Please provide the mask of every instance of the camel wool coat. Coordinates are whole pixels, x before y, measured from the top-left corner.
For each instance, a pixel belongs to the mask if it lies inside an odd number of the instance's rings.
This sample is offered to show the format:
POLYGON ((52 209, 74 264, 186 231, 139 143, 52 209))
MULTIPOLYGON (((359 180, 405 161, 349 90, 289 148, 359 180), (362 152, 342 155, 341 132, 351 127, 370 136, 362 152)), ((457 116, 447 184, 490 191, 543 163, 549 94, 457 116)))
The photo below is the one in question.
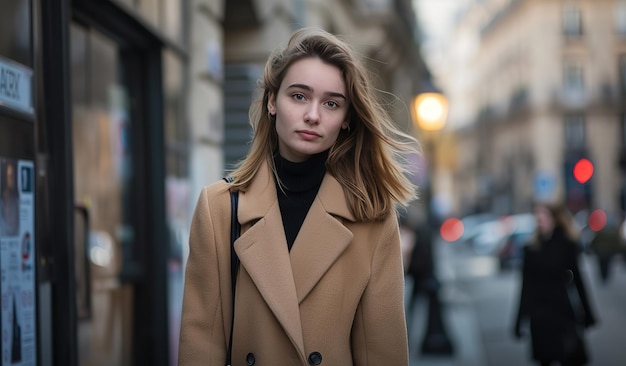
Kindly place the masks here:
MULTIPOLYGON (((408 366, 408 347, 404 307, 404 284, 397 217, 395 213, 380 221, 356 222, 347 205, 343 190, 338 181, 327 172, 290 252, 287 247, 273 175, 266 164, 257 174, 248 190, 239 194, 238 218, 243 231, 234 244, 240 262, 236 291, 232 365, 282 366, 295 365, 331 365, 408 366)), ((224 366, 231 322, 230 235, 230 200, 225 181, 220 181, 202 189, 192 221, 190 237, 190 251, 186 268, 179 352, 179 365, 224 366)))

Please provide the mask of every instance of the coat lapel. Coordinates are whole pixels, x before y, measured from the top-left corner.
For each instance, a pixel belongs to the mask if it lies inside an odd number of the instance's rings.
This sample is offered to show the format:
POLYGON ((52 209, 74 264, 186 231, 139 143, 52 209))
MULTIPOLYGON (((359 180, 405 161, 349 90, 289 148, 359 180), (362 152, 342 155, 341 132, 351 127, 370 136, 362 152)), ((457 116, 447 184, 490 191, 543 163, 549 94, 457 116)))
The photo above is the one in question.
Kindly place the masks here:
POLYGON ((235 249, 242 265, 250 276, 258 290, 278 320, 288 336, 302 357, 304 357, 304 346, 296 288, 292 271, 290 260, 274 183, 269 168, 265 167, 259 171, 247 192, 240 194, 239 220, 243 227, 248 227, 235 243, 235 249))
POLYGON ((313 203, 294 243, 291 253, 291 264, 299 303, 303 301, 335 261, 342 254, 352 241, 353 235, 342 223, 339 219, 328 213, 318 197, 313 203))
POLYGON ((273 177, 268 164, 260 168, 258 173, 245 193, 240 194, 238 217, 243 227, 247 229, 235 243, 235 249, 243 266, 253 280, 255 285, 289 337, 302 356, 304 355, 304 346, 299 305, 311 291, 336 260, 352 242, 353 234, 342 224, 342 218, 351 221, 355 221, 346 203, 342 187, 336 179, 329 174, 325 176, 317 196, 308 212, 290 254, 288 250, 273 177))
POLYGON ((300 315, 297 297, 296 287, 293 276, 278 204, 277 203, 270 210, 267 215, 259 220, 236 241, 235 248, 241 263, 252 279, 256 287, 282 326, 289 338, 302 355, 304 354, 304 347, 300 315))

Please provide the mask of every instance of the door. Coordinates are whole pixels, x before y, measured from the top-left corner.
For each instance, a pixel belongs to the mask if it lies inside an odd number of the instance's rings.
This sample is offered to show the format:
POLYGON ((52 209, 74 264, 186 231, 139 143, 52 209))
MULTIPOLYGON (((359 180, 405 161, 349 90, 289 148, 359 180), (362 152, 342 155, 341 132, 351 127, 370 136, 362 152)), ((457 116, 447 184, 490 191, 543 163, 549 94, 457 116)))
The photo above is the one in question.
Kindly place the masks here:
POLYGON ((134 282, 124 280, 128 266, 133 260, 133 248, 137 238, 137 224, 134 210, 141 205, 139 197, 131 194, 135 173, 132 165, 135 139, 132 133, 133 122, 130 107, 129 81, 126 77, 122 48, 111 38, 91 27, 74 22, 70 27, 70 70, 72 90, 72 133, 75 218, 75 256, 78 356, 79 365, 132 365, 133 334, 134 282))

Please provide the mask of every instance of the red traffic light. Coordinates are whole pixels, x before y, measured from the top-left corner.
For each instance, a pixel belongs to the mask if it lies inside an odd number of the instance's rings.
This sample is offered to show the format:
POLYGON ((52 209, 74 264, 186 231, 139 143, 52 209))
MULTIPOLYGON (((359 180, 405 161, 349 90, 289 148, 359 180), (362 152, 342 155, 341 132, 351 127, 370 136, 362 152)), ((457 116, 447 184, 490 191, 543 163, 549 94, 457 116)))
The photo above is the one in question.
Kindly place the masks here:
POLYGON ((594 169, 592 162, 585 158, 581 158, 583 159, 578 160, 574 166, 573 171, 574 178, 581 184, 583 184, 589 181, 593 175, 594 169))

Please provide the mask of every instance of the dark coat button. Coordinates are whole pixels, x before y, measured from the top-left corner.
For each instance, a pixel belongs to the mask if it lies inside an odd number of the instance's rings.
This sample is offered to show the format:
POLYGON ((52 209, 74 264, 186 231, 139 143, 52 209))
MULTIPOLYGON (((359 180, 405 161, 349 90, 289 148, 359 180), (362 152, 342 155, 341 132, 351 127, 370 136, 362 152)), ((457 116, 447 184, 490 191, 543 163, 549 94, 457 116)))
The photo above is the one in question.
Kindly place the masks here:
POLYGON ((308 360, 309 364, 312 365, 320 365, 322 361, 322 355, 318 352, 313 352, 309 355, 308 360))
POLYGON ((248 353, 246 357, 246 362, 247 366, 253 366, 255 363, 255 357, 253 353, 248 353))

